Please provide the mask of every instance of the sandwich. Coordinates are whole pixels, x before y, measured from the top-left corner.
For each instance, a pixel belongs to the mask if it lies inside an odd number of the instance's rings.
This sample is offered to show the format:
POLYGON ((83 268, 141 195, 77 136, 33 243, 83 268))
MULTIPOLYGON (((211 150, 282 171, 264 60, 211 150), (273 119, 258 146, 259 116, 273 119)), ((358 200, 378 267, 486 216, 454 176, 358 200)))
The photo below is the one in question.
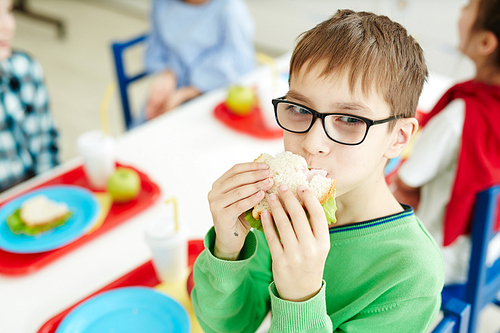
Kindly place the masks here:
POLYGON ((292 192, 300 200, 297 195, 297 187, 302 185, 311 190, 323 207, 329 225, 336 222, 335 213, 337 209, 335 199, 335 194, 336 180, 327 177, 327 171, 308 167, 306 160, 302 156, 286 151, 273 156, 263 153, 255 161, 267 164, 274 174, 273 177, 274 182, 272 188, 266 192, 263 200, 252 209, 246 212, 245 217, 253 228, 263 231, 261 223, 261 213, 265 210, 270 211, 268 200, 270 194, 278 194, 278 188, 283 184, 287 185, 292 192))
POLYGON ((7 224, 12 232, 16 234, 24 234, 32 236, 53 229, 66 223, 72 214, 65 202, 61 203, 51 200, 44 195, 37 195, 27 200, 12 214, 7 219, 7 224))

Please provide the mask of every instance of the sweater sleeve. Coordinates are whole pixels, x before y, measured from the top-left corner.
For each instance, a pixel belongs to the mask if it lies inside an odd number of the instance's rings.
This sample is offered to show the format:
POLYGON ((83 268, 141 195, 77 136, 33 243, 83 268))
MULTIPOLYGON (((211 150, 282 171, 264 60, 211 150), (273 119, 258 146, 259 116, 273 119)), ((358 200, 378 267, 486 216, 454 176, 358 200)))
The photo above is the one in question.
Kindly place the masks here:
POLYGON ((240 256, 240 260, 234 261, 227 261, 216 258, 213 254, 213 249, 215 242, 215 231, 212 227, 205 237, 205 249, 198 258, 194 266, 194 277, 195 285, 191 294, 194 310, 204 332, 254 332, 260 325, 270 309, 270 304, 268 287, 272 280, 271 265, 271 260, 266 242, 258 241, 258 237, 263 237, 252 231, 248 234, 240 256))
POLYGON ((332 332, 332 320, 327 316, 325 296, 325 280, 317 295, 306 301, 302 302, 293 302, 284 300, 280 298, 273 282, 269 287, 269 291, 271 295, 272 321, 269 333, 294 332, 309 332, 313 333, 332 332))
POLYGON ((359 313, 350 320, 344 322, 336 325, 333 327, 337 326, 334 332, 358 333, 367 332, 375 333, 398 332, 404 333, 423 332, 428 332, 439 312, 441 301, 432 295, 428 297, 421 297, 405 300, 397 303, 387 304, 388 305, 373 308, 369 307, 359 313))

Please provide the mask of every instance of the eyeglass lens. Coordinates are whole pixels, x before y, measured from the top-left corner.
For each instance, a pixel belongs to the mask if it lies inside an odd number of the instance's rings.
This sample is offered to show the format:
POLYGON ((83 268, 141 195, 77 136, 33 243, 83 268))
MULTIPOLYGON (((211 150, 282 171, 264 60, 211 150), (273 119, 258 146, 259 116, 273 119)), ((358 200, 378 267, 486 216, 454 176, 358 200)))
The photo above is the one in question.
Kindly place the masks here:
MULTIPOLYGON (((359 118, 353 116, 339 115, 329 115, 324 118, 324 128, 328 136, 332 139, 339 142, 347 144, 356 144, 362 141, 367 131, 367 126, 366 122, 359 118)), ((284 102, 280 102, 277 106, 276 112, 278 123, 286 130, 294 132, 306 132, 309 128, 313 119, 313 114, 308 110, 296 105, 284 102)))

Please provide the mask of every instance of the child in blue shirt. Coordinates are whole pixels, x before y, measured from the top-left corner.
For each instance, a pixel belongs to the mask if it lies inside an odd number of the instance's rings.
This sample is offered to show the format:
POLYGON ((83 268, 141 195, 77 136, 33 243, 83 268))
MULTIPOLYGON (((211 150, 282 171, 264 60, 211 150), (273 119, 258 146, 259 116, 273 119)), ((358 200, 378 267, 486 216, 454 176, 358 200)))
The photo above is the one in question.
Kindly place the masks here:
POLYGON ((151 119, 207 91, 226 85, 255 67, 255 52, 253 44, 254 22, 243 0, 154 0, 151 13, 151 31, 146 43, 145 63, 146 71, 158 74, 150 90, 145 110, 146 119, 151 119))

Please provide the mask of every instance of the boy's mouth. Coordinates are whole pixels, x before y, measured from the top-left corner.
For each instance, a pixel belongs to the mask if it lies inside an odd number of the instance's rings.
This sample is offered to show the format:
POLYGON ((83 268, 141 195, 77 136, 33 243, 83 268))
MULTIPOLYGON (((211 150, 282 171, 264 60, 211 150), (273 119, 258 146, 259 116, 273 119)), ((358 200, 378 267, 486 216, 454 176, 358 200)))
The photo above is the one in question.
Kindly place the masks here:
POLYGON ((332 178, 330 177, 329 176, 329 172, 324 169, 308 166, 308 169, 303 171, 306 173, 307 180, 310 181, 315 175, 319 175, 325 177, 332 178))

